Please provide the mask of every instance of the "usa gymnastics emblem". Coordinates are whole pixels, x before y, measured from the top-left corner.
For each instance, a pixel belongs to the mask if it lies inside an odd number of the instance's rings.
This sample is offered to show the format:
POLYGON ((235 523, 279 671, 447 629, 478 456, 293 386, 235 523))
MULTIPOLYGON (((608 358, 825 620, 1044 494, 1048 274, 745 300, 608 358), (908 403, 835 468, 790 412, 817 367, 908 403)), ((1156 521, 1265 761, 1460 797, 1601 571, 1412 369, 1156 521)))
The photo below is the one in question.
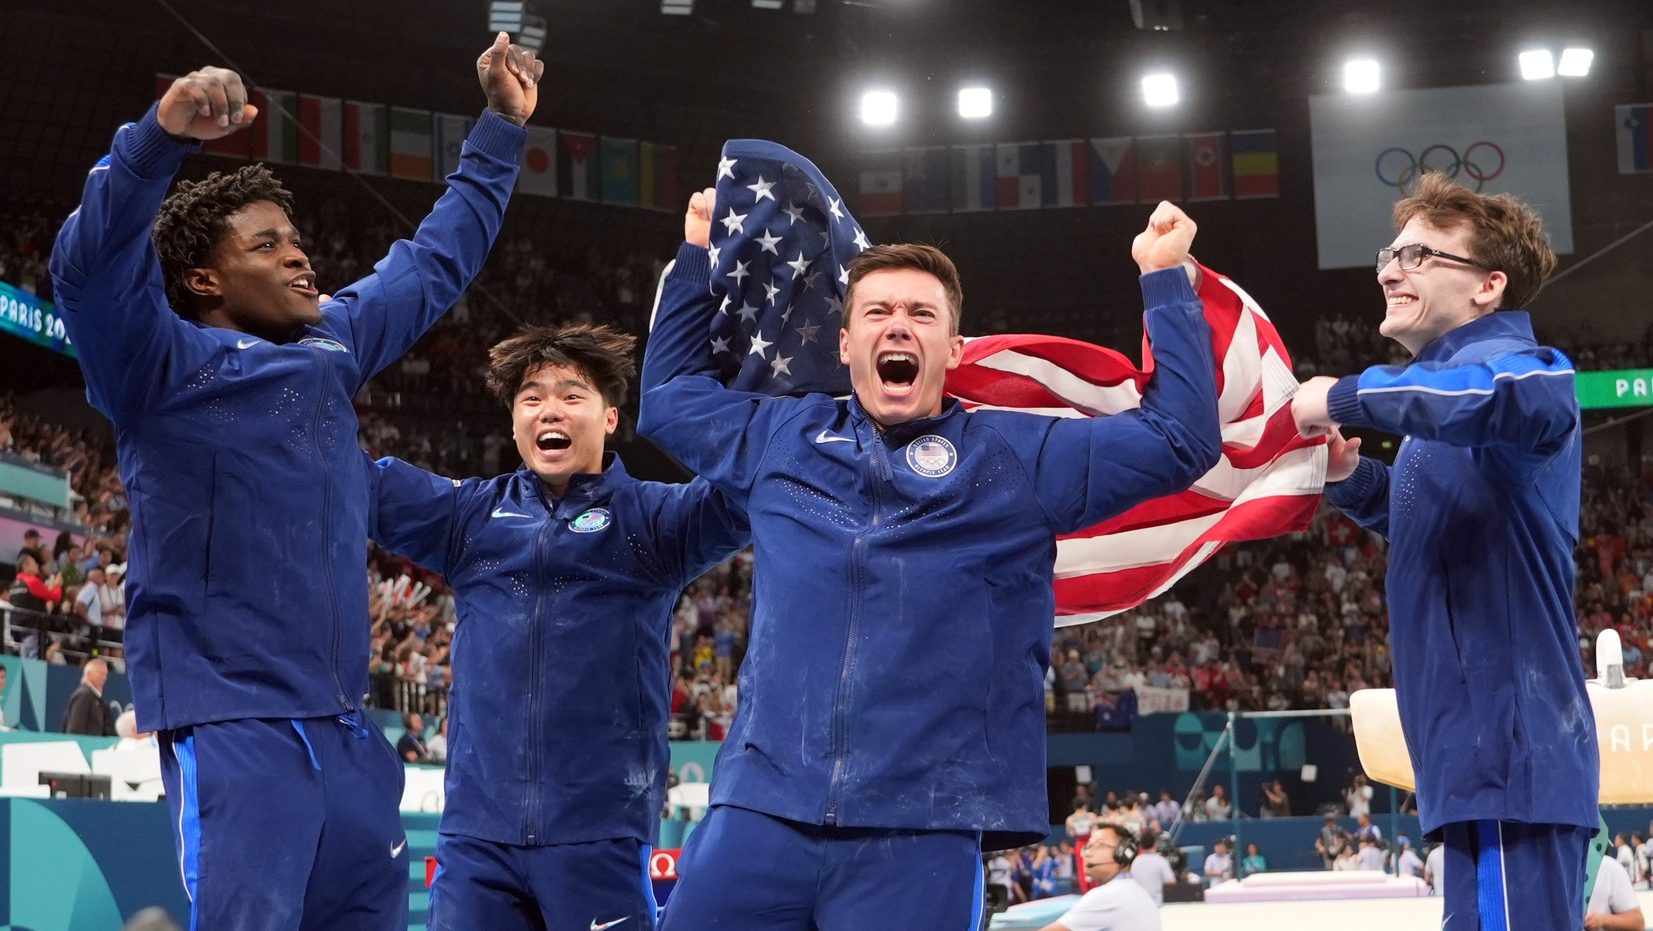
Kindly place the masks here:
POLYGON ((581 533, 590 533, 602 530, 611 524, 610 512, 603 508, 594 508, 580 514, 570 522, 570 526, 573 531, 581 533))
POLYGON ((906 452, 907 463, 914 472, 924 476, 933 478, 945 476, 953 470, 957 461, 957 455, 954 447, 946 438, 936 435, 925 435, 915 439, 908 444, 906 452))
POLYGON ((298 341, 298 345, 310 346, 322 350, 338 352, 347 352, 346 347, 336 341, 330 339, 317 337, 309 337, 298 341))

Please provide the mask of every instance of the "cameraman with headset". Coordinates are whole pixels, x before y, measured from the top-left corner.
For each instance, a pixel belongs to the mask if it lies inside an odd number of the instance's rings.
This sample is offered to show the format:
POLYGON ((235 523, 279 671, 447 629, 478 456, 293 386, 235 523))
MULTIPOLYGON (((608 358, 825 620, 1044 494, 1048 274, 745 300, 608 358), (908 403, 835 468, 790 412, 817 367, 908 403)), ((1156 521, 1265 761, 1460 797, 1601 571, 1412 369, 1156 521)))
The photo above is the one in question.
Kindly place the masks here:
POLYGON ((1045 927, 1042 931, 1160 931, 1161 925, 1156 905, 1141 885, 1131 878, 1130 867, 1138 852, 1138 841, 1124 826, 1105 821, 1095 826, 1082 852, 1087 875, 1096 885, 1085 894, 1076 905, 1055 922, 1045 927))

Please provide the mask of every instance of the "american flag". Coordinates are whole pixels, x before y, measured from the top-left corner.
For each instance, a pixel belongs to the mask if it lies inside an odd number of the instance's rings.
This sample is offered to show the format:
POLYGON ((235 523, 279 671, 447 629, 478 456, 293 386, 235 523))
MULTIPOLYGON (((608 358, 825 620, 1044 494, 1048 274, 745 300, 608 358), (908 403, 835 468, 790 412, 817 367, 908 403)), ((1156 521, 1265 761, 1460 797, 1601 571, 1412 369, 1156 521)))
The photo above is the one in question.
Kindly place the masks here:
MULTIPOLYGON (((1230 542, 1273 537, 1306 528, 1318 503, 1326 468, 1324 441, 1299 437, 1287 403, 1297 386, 1288 353, 1264 310, 1231 280, 1203 266, 1199 293, 1213 335, 1224 446, 1221 462, 1187 491, 1144 503, 1095 527, 1058 539, 1055 588, 1058 626, 1092 621, 1124 611, 1155 597, 1230 542)), ((709 338, 727 384, 737 389, 775 394, 849 393, 848 371, 837 360, 837 333, 843 319, 842 295, 850 259, 871 244, 831 183, 806 159, 775 143, 753 140, 726 142, 718 168, 711 254, 711 290, 720 303, 709 338)), ((1137 407, 1154 366, 1151 348, 1144 339, 1142 368, 1112 349, 1060 337, 1016 334, 968 339, 962 365, 948 376, 947 390, 969 408, 1010 409, 1063 417, 1102 416, 1137 407)))

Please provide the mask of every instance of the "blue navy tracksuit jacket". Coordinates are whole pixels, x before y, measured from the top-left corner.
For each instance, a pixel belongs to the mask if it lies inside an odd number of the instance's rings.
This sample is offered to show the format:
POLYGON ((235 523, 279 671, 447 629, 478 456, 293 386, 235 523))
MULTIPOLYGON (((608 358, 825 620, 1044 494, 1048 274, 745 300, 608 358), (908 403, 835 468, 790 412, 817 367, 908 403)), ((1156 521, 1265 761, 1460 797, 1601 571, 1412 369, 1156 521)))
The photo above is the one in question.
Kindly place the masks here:
POLYGON ((111 152, 90 172, 80 206, 60 231, 50 265, 61 310, 87 381, 89 399, 115 426, 119 466, 133 516, 125 645, 141 730, 170 729, 224 719, 320 717, 356 708, 367 690, 368 596, 365 580, 367 492, 351 398, 368 379, 402 355, 463 292, 488 256, 515 180, 524 130, 485 112, 465 144, 459 170, 412 241, 397 242, 369 276, 343 289, 322 307, 323 322, 286 345, 183 320, 168 305, 150 228, 179 164, 200 147, 168 137, 151 110, 141 121, 118 130, 111 152))
POLYGON ((802 822, 845 826, 983 831, 986 847, 1028 843, 1046 834, 1044 682, 1053 630, 1055 535, 1094 524, 1145 499, 1183 490, 1215 464, 1221 451, 1210 330, 1180 268, 1143 277, 1148 329, 1158 366, 1139 411, 1089 419, 1059 419, 1002 411, 967 413, 951 400, 940 414, 877 431, 858 402, 827 397, 771 398, 721 386, 706 336, 711 314, 707 251, 685 244, 665 279, 646 357, 640 429, 731 497, 749 515, 756 548, 752 629, 739 683, 741 703, 718 759, 711 800, 802 822))
POLYGON ((1598 753, 1594 722, 1578 654, 1574 596, 1574 555, 1579 523, 1581 434, 1572 363, 1559 352, 1536 344, 1526 312, 1498 311, 1452 330, 1426 345, 1410 365, 1376 367, 1338 381, 1328 396, 1331 417, 1345 427, 1368 427, 1406 436, 1392 468, 1364 456, 1349 479, 1327 486, 1327 498, 1361 524, 1391 542, 1387 583, 1393 667, 1401 718, 1418 784, 1421 828, 1427 832, 1451 822, 1488 819, 1594 827, 1598 823, 1598 753))
POLYGON ((672 611, 683 587, 749 541, 745 521, 709 483, 667 484, 635 480, 612 454, 604 473, 574 476, 560 501, 549 498, 539 477, 526 468, 491 479, 451 480, 389 457, 373 464, 373 539, 445 577, 454 590, 458 620, 453 647, 446 794, 441 831, 505 844, 538 846, 630 837, 652 844, 662 809, 669 758, 666 730, 670 700, 669 636, 672 611))

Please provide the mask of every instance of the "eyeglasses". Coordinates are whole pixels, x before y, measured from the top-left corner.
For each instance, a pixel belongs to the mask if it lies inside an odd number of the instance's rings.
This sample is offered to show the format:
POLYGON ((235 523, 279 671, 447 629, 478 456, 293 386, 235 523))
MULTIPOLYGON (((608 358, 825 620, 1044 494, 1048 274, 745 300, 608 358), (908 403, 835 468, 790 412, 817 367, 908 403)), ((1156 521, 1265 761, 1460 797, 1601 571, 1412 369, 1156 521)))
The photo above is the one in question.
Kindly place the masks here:
POLYGON ((1376 270, 1379 274, 1393 260, 1398 259, 1400 270, 1410 270, 1418 268, 1425 257, 1429 256, 1453 260, 1484 269, 1489 267, 1473 259, 1447 253, 1421 244, 1410 244, 1397 248, 1385 247, 1376 252, 1376 270))

